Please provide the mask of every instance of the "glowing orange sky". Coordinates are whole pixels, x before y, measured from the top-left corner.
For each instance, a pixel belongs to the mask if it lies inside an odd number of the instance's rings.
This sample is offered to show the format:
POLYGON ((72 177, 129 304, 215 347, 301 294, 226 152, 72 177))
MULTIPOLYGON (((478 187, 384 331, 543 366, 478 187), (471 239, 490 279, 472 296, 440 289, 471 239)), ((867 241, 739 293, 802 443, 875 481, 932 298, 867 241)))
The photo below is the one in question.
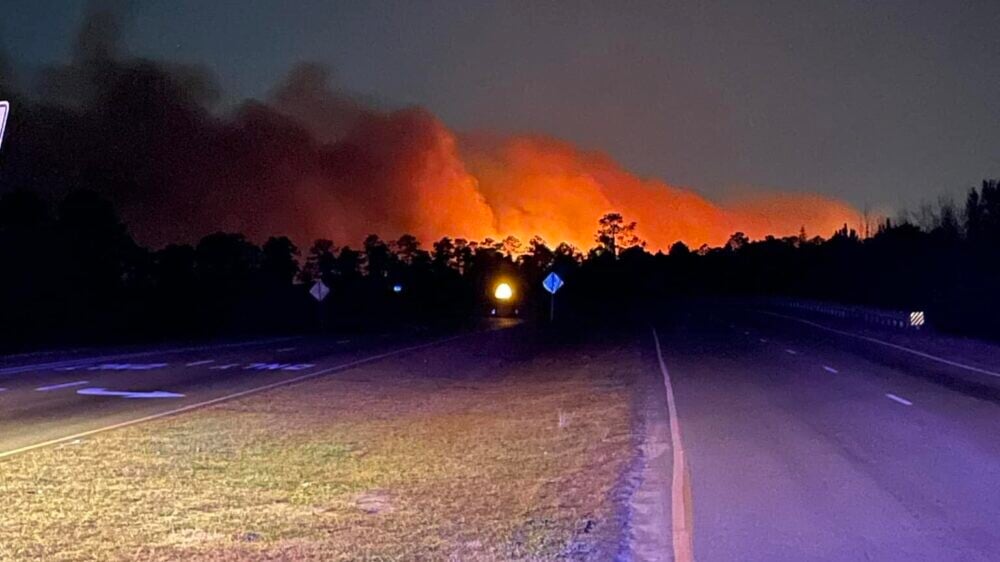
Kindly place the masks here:
MULTIPOLYGON (((485 135, 457 135, 423 110, 407 110, 384 117, 405 124, 402 143, 377 133, 378 142, 398 142, 399 150, 389 150, 384 165, 392 168, 386 190, 393 192, 393 204, 405 207, 378 218, 361 201, 356 209, 347 213, 358 219, 341 233, 351 239, 363 235, 366 227, 391 238, 407 230, 428 243, 443 236, 477 239, 513 235, 525 241, 538 234, 552 245, 565 241, 584 249, 592 247, 598 218, 607 212, 618 212, 639 224, 639 233, 653 250, 665 250, 678 239, 693 247, 723 244, 734 231, 742 231, 754 238, 797 234, 803 225, 810 235, 828 236, 843 224, 856 222, 857 212, 844 203, 820 195, 764 193, 721 203, 712 202, 690 189, 673 186, 662 181, 635 177, 601 152, 581 151, 569 143, 541 136, 498 137, 485 135)), ((358 135, 368 138, 363 129, 358 135)))

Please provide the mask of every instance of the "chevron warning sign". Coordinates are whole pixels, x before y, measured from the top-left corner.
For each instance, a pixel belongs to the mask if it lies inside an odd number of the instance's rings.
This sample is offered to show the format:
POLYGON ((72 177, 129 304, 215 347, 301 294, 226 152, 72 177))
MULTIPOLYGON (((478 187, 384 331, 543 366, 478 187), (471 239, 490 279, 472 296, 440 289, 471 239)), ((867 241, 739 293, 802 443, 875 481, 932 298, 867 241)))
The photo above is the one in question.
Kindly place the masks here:
POLYGON ((923 311, 915 311, 910 313, 909 318, 911 327, 915 327, 919 328, 925 324, 925 316, 923 311))

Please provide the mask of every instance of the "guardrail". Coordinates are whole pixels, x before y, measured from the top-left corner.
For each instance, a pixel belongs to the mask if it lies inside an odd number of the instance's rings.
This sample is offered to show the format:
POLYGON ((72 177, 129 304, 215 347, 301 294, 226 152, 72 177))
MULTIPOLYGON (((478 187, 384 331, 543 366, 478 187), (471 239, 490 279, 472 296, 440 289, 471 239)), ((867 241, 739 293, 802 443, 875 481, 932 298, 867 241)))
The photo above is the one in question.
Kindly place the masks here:
POLYGON ((910 312, 894 310, 878 309, 867 307, 794 299, 768 299, 769 305, 808 311, 844 319, 858 320, 867 323, 902 329, 920 329, 926 325, 926 319, 923 311, 914 311, 910 312))

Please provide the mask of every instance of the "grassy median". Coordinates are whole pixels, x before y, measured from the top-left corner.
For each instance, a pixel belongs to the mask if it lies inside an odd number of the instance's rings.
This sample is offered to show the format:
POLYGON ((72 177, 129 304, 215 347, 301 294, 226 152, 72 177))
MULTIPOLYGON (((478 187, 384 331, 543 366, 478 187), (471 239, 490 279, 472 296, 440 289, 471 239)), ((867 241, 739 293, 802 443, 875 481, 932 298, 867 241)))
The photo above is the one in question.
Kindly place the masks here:
POLYGON ((634 351, 610 350, 590 357, 573 354, 534 356, 522 361, 487 361, 471 376, 452 374, 450 364, 436 364, 432 350, 379 363, 181 415, 0 461, 0 559, 195 559, 408 560, 605 559, 613 554, 621 537, 622 482, 635 453, 631 410, 634 351))

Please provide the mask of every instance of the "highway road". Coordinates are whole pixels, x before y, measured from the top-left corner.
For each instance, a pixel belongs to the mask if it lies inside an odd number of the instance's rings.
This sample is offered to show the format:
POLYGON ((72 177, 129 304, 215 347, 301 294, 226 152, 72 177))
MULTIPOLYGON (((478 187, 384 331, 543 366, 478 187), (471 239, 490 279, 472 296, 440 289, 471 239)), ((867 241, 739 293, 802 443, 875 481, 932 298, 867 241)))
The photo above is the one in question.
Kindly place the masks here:
POLYGON ((199 345, 160 346, 149 348, 91 351, 86 350, 22 355, 4 358, 0 364, 0 459, 60 440, 71 440, 90 433, 194 408, 212 402, 336 371, 434 344, 450 336, 385 334, 364 336, 277 338, 199 345))
POLYGON ((1000 352, 984 344, 975 358, 902 350, 890 339, 853 337, 851 329, 823 330, 811 324, 751 311, 716 310, 675 315, 655 323, 668 380, 674 394, 683 463, 681 519, 674 518, 674 526, 691 530, 694 559, 702 561, 762 560, 773 561, 842 560, 1000 560, 1000 398, 1000 352), (992 356, 997 370, 981 366, 992 356))
MULTIPOLYGON (((661 316, 652 324, 660 344, 658 353, 649 326, 638 326, 627 339, 642 359, 639 369, 670 390, 672 414, 658 416, 672 431, 660 433, 669 443, 661 486, 666 521, 657 521, 673 550, 645 558, 711 561, 752 560, 781 561, 834 560, 1000 560, 1000 348, 984 344, 949 345, 947 339, 882 336, 839 324, 829 331, 812 324, 751 310, 717 307, 680 310, 661 316)), ((5 358, 0 366, 0 459, 47 443, 178 411, 305 377, 320 376, 440 342, 446 335, 400 335, 283 339, 95 353, 82 351, 5 358)), ((478 346, 477 361, 495 361, 486 347, 478 346)))

